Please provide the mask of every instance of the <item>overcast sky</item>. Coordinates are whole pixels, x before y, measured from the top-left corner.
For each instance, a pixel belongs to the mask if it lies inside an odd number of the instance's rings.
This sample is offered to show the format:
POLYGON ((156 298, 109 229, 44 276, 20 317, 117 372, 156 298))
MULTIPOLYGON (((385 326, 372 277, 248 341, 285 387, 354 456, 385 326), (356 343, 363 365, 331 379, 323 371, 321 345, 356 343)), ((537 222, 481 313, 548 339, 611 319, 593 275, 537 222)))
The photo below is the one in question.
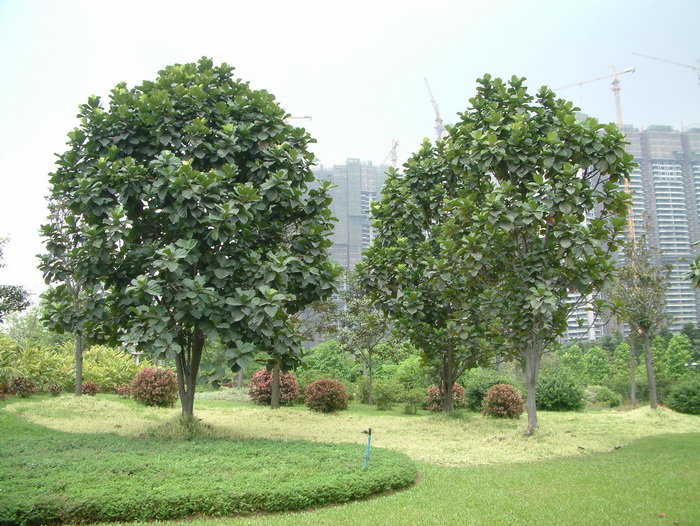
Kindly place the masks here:
MULTIPOLYGON (((619 70, 634 66, 637 72, 620 75, 624 122, 641 128, 651 125, 700 126, 700 85, 692 69, 634 55, 640 53, 700 67, 700 0, 485 0, 309 1, 123 0, 110 2, 93 0, 0 0, 0 237, 10 237, 0 274, 0 283, 23 285, 35 293, 44 288, 35 255, 43 250, 37 230, 44 220, 48 175, 53 169, 56 154, 65 150, 66 134, 77 125, 77 107, 95 93, 106 101, 111 88, 123 80, 131 87, 154 77, 167 64, 192 62, 204 55, 236 67, 235 74, 257 89, 268 89, 291 115, 313 117, 293 122, 306 128, 318 142, 314 149, 320 164, 333 165, 354 157, 380 165, 387 157, 394 139, 400 142, 398 153, 400 163, 416 150, 424 137, 434 138, 434 113, 423 78, 427 77, 445 123, 453 123, 475 93, 476 79, 487 73, 500 77, 525 76, 532 91, 545 84, 554 88, 612 74, 611 64, 619 70)), ((608 123, 616 120, 614 97, 607 78, 557 91, 588 114, 608 123)))

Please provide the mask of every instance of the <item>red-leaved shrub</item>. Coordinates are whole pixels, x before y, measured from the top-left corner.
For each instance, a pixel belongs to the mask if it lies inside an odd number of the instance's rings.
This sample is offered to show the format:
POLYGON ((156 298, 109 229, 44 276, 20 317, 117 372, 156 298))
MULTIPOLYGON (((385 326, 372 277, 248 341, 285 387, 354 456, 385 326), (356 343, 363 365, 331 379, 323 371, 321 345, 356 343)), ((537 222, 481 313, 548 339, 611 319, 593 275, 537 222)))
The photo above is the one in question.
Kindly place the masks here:
POLYGON ((61 386, 57 384, 52 384, 50 387, 50 392, 52 396, 58 396, 61 394, 62 390, 61 386))
POLYGON ((508 384, 498 384, 489 388, 484 398, 482 415, 500 418, 519 418, 525 408, 525 404, 520 390, 513 386, 508 384))
POLYGON ((82 384, 82 394, 93 396, 100 392, 98 385, 93 381, 87 381, 82 384))
POLYGON ((173 406, 178 397, 178 387, 176 374, 172 370, 152 367, 141 370, 131 382, 130 389, 132 398, 139 403, 149 406, 168 407, 173 406))
MULTIPOLYGON (((249 396, 254 403, 261 405, 268 405, 271 403, 272 385, 272 380, 273 372, 266 369, 262 369, 254 374, 251 379, 249 386, 249 396)), ((285 373, 280 373, 280 403, 283 405, 292 405, 299 395, 296 377, 290 372, 285 373)))
POLYGON ((12 383, 10 387, 10 391, 11 393, 24 398, 28 398, 38 390, 36 382, 28 378, 24 377, 20 377, 15 379, 12 383))
POLYGON ((348 396, 345 387, 341 382, 330 379, 321 379, 313 382, 305 389, 305 405, 311 410, 324 413, 329 413, 348 409, 348 396))
MULTIPOLYGON (((425 409, 432 411, 441 411, 443 408, 442 404, 443 396, 441 387, 436 385, 431 385, 428 389, 425 401, 425 409)), ((460 384, 454 383, 453 386, 453 404, 455 409, 463 408, 466 407, 466 400, 464 388, 460 384)))
POLYGON ((118 384, 115 388, 115 393, 119 396, 123 398, 129 398, 131 395, 131 390, 129 385, 118 384))

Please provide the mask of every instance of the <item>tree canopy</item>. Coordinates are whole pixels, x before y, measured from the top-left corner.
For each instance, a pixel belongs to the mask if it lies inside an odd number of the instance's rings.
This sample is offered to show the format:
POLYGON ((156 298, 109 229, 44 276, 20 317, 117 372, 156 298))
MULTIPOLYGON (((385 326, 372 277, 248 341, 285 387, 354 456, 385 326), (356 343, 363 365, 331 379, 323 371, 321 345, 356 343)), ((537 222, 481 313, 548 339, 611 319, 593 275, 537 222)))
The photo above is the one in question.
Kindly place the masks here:
MULTIPOLYGON (((311 190, 313 154, 307 149, 312 140, 305 130, 286 124, 286 114, 267 91, 253 91, 246 82, 233 78, 233 68, 225 64, 217 66, 204 57, 197 63, 167 66, 155 80, 130 89, 121 83, 112 90, 107 109, 96 95, 80 106, 80 126, 70 133, 69 149, 57 160, 57 169, 51 176, 51 198, 69 210, 65 220, 81 238, 68 255, 77 280, 87 286, 98 284, 104 292, 99 336, 170 357, 176 361, 183 412, 192 415, 195 384, 204 340, 214 338, 228 347, 228 365, 236 369, 258 349, 268 352, 289 367, 298 360, 302 348, 291 317, 311 302, 331 296, 337 269, 327 256, 332 225, 327 182, 311 190)), ((48 282, 62 282, 61 260, 67 255, 60 245, 48 242, 44 271, 48 282)))
MULTIPOLYGON (((28 291, 23 287, 15 285, 0 285, 0 323, 2 323, 6 315, 13 312, 19 312, 27 308, 31 304, 28 291)), ((0 269, 5 265, 2 263, 4 247, 8 240, 5 238, 0 238, 0 269)))

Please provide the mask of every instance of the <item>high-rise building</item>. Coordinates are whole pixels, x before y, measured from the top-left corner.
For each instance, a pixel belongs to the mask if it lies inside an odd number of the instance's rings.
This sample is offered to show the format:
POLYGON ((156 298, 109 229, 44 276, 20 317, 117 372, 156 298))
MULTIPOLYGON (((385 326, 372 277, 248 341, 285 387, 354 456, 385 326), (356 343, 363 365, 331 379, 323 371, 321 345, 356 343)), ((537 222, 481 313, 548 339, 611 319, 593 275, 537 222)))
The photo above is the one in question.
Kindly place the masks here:
POLYGON ((351 270, 361 261, 363 252, 372 242, 374 235, 371 225, 370 212, 372 203, 380 198, 381 192, 386 176, 387 166, 373 166, 371 162, 362 162, 358 159, 350 158, 345 165, 335 165, 331 168, 321 166, 313 170, 317 180, 327 180, 335 186, 329 191, 333 200, 330 206, 331 211, 338 220, 331 238, 333 245, 331 249, 331 256, 334 261, 345 268, 351 270))

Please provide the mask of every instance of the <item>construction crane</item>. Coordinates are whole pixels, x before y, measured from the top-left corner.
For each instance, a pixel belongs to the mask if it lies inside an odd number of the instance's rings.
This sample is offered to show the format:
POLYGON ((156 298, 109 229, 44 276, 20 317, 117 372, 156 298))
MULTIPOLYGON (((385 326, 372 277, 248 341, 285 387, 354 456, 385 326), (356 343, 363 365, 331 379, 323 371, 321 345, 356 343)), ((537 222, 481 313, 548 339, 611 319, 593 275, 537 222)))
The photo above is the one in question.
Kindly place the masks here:
POLYGON ((427 78, 423 78, 432 103, 436 118, 435 119, 435 126, 436 136, 439 141, 441 138, 441 134, 443 125, 443 121, 439 109, 432 92, 427 78))
POLYGON ((692 69, 698 77, 698 84, 700 84, 700 66, 695 66, 674 61, 652 56, 634 52, 633 54, 639 56, 660 61, 692 69))
MULTIPOLYGON (((617 71, 614 65, 610 65, 613 71, 613 74, 593 78, 576 83, 556 88, 556 90, 579 86, 583 84, 612 77, 612 90, 615 96, 617 119, 617 124, 621 132, 624 127, 621 104, 621 99, 620 94, 621 88, 619 79, 619 75, 635 72, 635 67, 629 67, 621 71, 617 71)), ((636 244, 636 238, 633 214, 631 208, 628 215, 628 228, 630 238, 634 247, 636 244)), ((629 176, 626 176, 624 186, 625 192, 631 196, 632 194, 629 176)))
POLYGON ((390 151, 384 160, 380 165, 385 165, 391 157, 391 163, 393 168, 397 168, 397 147, 400 143, 398 142, 400 141, 392 140, 392 146, 390 151))

